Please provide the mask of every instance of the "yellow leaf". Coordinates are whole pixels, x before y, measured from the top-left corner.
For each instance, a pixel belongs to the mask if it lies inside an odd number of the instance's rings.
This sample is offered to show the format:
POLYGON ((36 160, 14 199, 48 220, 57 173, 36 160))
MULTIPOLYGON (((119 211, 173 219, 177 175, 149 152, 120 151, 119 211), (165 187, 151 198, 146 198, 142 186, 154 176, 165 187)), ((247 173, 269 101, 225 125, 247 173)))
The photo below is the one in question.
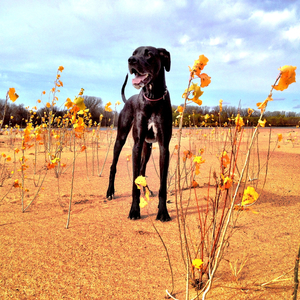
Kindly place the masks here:
POLYGON ((244 192, 241 205, 243 206, 248 204, 252 204, 252 203, 256 202, 259 196, 259 195, 252 186, 248 186, 246 190, 244 190, 244 192))
POLYGON ((200 259, 197 258, 192 261, 192 266, 198 269, 200 269, 203 263, 204 262, 200 259))
POLYGON ((86 108, 85 104, 84 103, 84 98, 82 97, 75 97, 74 102, 78 107, 80 110, 85 110, 86 108))
POLYGON ((176 110, 177 112, 182 113, 183 111, 183 107, 182 106, 178 106, 176 110))
POLYGON ((147 201, 142 197, 140 197, 140 201, 139 205, 142 209, 143 208, 148 205, 147 201))
POLYGON ((295 71, 297 67, 285 65, 279 69, 281 71, 281 75, 278 85, 273 86, 275 90, 279 90, 282 91, 288 88, 288 87, 291 83, 296 82, 296 75, 295 71))
POLYGON ((279 133, 278 136, 278 141, 280 142, 282 139, 283 138, 281 133, 279 133))
POLYGON ((187 91, 187 89, 186 89, 182 96, 183 99, 187 98, 187 99, 196 103, 199 105, 203 104, 202 103, 202 101, 198 98, 204 93, 201 90, 200 85, 199 87, 197 83, 192 83, 187 91), (188 98, 188 96, 190 93, 194 96, 192 98, 188 98))
POLYGON ((140 188, 139 185, 143 185, 141 186, 145 187, 147 186, 146 179, 145 177, 140 175, 141 176, 139 176, 135 179, 135 183, 138 187, 139 188, 140 188))
POLYGON ((68 108, 66 109, 70 109, 73 105, 73 103, 70 98, 67 98, 66 101, 65 106, 68 108))
POLYGON ((15 102, 18 97, 19 97, 18 94, 15 93, 15 88, 9 88, 8 95, 11 101, 14 102, 15 102))
POLYGON ((201 72, 204 68, 209 60, 209 59, 202 54, 202 55, 199 56, 198 60, 195 60, 192 68, 189 67, 192 79, 195 76, 200 77, 200 74, 201 72))
POLYGON ((111 106, 111 102, 109 102, 105 105, 105 109, 104 107, 105 111, 110 112, 112 112, 112 110, 110 106, 111 106))
POLYGON ((248 117, 252 115, 251 114, 255 111, 253 109, 249 108, 248 109, 248 117))
POLYGON ((261 127, 265 127, 266 119, 262 120, 258 120, 258 123, 261 127))
POLYGON ((211 82, 211 77, 204 73, 203 72, 200 76, 201 80, 201 87, 203 88, 208 86, 211 82))
POLYGON ((205 163, 205 159, 204 161, 201 156, 195 156, 193 161, 198 164, 201 164, 205 163))

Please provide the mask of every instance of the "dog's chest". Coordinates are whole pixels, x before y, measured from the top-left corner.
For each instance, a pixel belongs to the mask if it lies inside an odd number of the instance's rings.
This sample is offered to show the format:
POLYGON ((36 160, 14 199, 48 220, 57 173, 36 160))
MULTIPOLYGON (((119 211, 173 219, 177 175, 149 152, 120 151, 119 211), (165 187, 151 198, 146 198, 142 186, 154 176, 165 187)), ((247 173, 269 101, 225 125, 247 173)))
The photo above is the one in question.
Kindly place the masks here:
POLYGON ((155 115, 152 115, 150 119, 148 121, 147 129, 146 142, 151 143, 157 142, 157 135, 158 131, 157 118, 156 119, 155 115))

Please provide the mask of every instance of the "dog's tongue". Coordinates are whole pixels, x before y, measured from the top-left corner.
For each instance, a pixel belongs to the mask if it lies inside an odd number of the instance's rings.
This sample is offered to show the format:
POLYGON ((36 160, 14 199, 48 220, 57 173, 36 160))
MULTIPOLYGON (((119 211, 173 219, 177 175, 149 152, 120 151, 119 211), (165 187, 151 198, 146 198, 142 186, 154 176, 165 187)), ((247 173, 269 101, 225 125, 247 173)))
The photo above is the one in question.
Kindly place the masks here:
POLYGON ((132 84, 135 85, 139 85, 147 76, 147 74, 143 75, 136 74, 135 78, 132 79, 132 84))

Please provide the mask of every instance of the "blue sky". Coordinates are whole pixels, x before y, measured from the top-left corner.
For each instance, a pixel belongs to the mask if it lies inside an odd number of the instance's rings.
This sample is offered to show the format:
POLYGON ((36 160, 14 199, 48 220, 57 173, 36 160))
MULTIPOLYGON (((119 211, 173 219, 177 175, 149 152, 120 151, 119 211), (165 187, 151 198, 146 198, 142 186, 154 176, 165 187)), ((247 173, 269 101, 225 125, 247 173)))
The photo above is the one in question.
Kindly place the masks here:
MULTIPOLYGON (((278 68, 284 65, 298 66, 296 73, 300 75, 300 1, 287 0, 279 1, 250 0, 246 1, 225 1, 207 0, 203 1, 163 0, 140 1, 136 0, 49 0, 45 1, 25 0, 1 1, 0 22, 0 98, 4 99, 8 88, 15 87, 19 97, 17 103, 32 106, 41 98, 41 92, 45 90, 44 102, 48 101, 48 92, 52 88, 58 66, 62 65, 65 69, 62 74, 63 87, 59 95, 59 105, 63 104, 68 96, 72 99, 77 95, 81 88, 85 88, 85 95, 101 97, 104 103, 121 100, 120 90, 128 70, 127 59, 138 46, 150 45, 167 49, 171 54, 171 70, 166 75, 167 85, 171 95, 172 104, 177 105, 183 103, 182 94, 187 86, 189 75, 189 67, 201 53, 208 57, 209 61, 204 70, 211 78, 211 85, 205 88, 201 99, 206 106, 216 106, 222 98, 224 105, 237 106, 240 100, 243 107, 256 107, 256 103, 265 100, 279 72, 278 68)), ((300 83, 294 83, 284 92, 273 91, 274 102, 269 102, 267 110, 271 111, 280 110, 300 112, 300 83)), ((129 83, 126 89, 127 98, 137 92, 129 83)))

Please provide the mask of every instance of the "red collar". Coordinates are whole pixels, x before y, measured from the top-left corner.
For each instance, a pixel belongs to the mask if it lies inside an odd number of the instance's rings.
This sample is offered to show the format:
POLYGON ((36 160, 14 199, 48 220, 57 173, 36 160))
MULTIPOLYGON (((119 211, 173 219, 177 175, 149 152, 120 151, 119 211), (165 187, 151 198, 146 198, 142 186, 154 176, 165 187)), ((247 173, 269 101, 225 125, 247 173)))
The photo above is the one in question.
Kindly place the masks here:
POLYGON ((162 97, 161 97, 157 99, 152 99, 145 96, 145 94, 143 94, 143 96, 146 100, 151 101, 158 101, 165 98, 166 95, 168 91, 166 88, 165 92, 162 97))

